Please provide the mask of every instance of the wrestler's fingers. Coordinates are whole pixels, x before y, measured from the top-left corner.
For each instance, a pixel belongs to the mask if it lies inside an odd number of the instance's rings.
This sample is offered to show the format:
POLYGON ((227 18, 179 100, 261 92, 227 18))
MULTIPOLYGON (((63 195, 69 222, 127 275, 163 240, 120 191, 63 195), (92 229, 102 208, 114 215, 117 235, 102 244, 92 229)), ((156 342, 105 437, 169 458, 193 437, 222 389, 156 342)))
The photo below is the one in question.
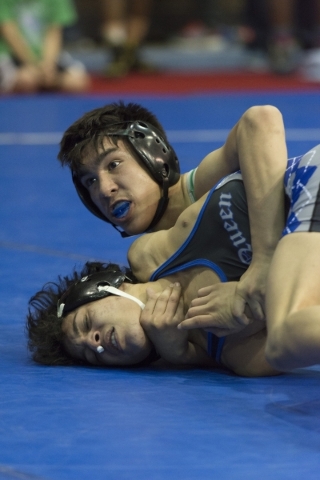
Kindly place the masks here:
POLYGON ((204 317, 199 316, 191 320, 186 320, 182 322, 178 325, 178 329, 185 330, 193 329, 197 328, 201 328, 207 332, 210 332, 219 337, 221 337, 235 333, 240 331, 245 327, 242 325, 236 324, 229 327, 216 327, 212 326, 212 318, 209 320, 204 317))
POLYGON ((195 298, 190 302, 189 309, 197 307, 201 307, 207 305, 210 300, 210 299, 207 295, 205 296, 195 298))
POLYGON ((150 288, 146 289, 147 299, 144 309, 143 309, 140 317, 140 321, 147 321, 156 315, 160 315, 164 312, 169 298, 171 293, 171 287, 167 287, 165 290, 159 293, 154 292, 154 290, 150 288))
POLYGON ((186 330, 198 328, 203 328, 201 329, 209 328, 213 327, 213 321, 212 316, 206 315, 199 315, 193 317, 189 319, 186 319, 179 323, 177 327, 179 329, 186 330))
POLYGON ((241 325, 247 325, 251 322, 245 313, 246 303, 245 299, 244 299, 238 295, 236 295, 234 301, 232 311, 233 316, 237 319, 237 322, 241 325))
POLYGON ((145 306, 142 312, 142 316, 144 316, 145 314, 149 314, 148 315, 154 311, 154 308, 156 304, 159 294, 158 294, 151 289, 149 287, 146 291, 147 296, 147 300, 145 304, 145 306))
POLYGON ((255 320, 261 321, 265 321, 265 314, 262 306, 260 302, 255 300, 249 300, 248 303, 249 306, 253 316, 255 320))
POLYGON ((153 311, 153 315, 156 316, 165 315, 172 318, 175 314, 178 307, 181 295, 181 288, 180 284, 176 283, 169 286, 162 291, 158 296, 154 305, 153 311))
POLYGON ((171 285, 171 292, 167 300, 167 302, 165 306, 165 312, 167 316, 171 318, 175 318, 178 316, 183 316, 183 299, 181 293, 181 285, 178 283, 173 284, 175 285, 171 285))
POLYGON ((158 296, 153 290, 149 289, 147 291, 147 300, 144 308, 141 312, 140 319, 140 323, 142 327, 147 328, 147 327, 154 316, 154 311, 158 296))
POLYGON ((198 297, 203 297, 208 295, 212 292, 213 288, 213 286, 212 285, 208 285, 210 286, 202 287, 202 288, 198 290, 197 295, 198 293, 198 297))

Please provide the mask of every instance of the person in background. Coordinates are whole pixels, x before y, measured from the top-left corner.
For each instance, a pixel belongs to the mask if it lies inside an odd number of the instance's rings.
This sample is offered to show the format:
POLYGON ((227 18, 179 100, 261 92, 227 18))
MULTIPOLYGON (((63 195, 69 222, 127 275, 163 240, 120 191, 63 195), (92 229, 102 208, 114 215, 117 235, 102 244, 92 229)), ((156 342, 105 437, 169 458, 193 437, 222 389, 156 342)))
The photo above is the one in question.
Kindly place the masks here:
POLYGON ((282 0, 281 2, 274 0, 268 0, 269 3, 271 27, 269 49, 269 57, 270 67, 275 73, 282 74, 292 73, 304 65, 306 56, 304 50, 320 49, 320 0, 314 0, 304 1, 302 5, 296 0, 282 0), (303 27, 303 21, 307 24, 303 27), (300 16, 303 18, 298 22, 300 16))
POLYGON ((31 93, 39 91, 50 91, 81 92, 87 89, 89 85, 89 77, 83 64, 73 59, 67 52, 63 51, 63 28, 73 24, 76 20, 76 13, 73 3, 69 0, 2 0, 0 4, 0 93, 31 93))
POLYGON ((134 71, 145 73, 151 73, 155 69, 140 60, 139 51, 148 33, 150 25, 150 17, 152 6, 152 0, 103 0, 104 21, 102 27, 102 36, 108 47, 111 51, 112 57, 111 62, 107 67, 105 73, 107 77, 119 77, 126 76, 129 72, 134 71))

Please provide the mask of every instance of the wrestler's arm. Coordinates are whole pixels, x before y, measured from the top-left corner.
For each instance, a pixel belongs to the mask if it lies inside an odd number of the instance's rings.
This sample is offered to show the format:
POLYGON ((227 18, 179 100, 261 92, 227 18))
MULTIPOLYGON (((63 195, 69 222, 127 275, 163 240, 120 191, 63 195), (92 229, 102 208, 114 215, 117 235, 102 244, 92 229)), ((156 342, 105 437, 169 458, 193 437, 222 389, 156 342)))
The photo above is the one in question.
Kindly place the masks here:
POLYGON ((156 293, 150 289, 147 292, 147 301, 144 309, 141 314, 140 321, 141 325, 149 338, 152 342, 158 354, 165 360, 173 364, 182 365, 215 366, 215 361, 209 357, 206 351, 200 343, 195 340, 196 336, 194 336, 192 341, 188 331, 179 331, 176 326, 180 323, 184 316, 183 302, 180 285, 176 283, 164 289, 161 293, 156 293))
POLYGON ((43 53, 41 61, 39 65, 40 66, 43 77, 44 84, 50 87, 53 85, 56 80, 56 76, 58 72, 57 65, 57 60, 61 51, 62 47, 62 29, 60 25, 53 24, 48 27, 46 33, 44 40, 43 49, 43 53))
POLYGON ((264 319, 264 302, 266 279, 272 255, 279 240, 284 223, 284 200, 283 179, 287 161, 287 153, 284 127, 281 112, 273 106, 256 106, 247 110, 231 131, 223 147, 211 153, 202 161, 197 170, 195 178, 195 194, 197 199, 217 181, 217 175, 221 177, 240 168, 242 173, 247 196, 253 254, 251 265, 240 281, 237 290, 234 306, 234 314, 245 321, 244 314, 245 302, 249 304, 255 319, 264 319))
MULTIPOLYGON (((178 365, 193 365, 217 367, 219 365, 209 356, 201 343, 196 341, 196 334, 192 342, 187 335, 181 335, 176 328, 183 315, 180 286, 175 284, 158 294, 150 291, 145 308, 142 312, 140 319, 141 324, 161 357, 168 362, 178 365)), ((259 327, 256 322, 238 335, 230 335, 225 342, 221 358, 221 365, 239 375, 252 377, 276 375, 281 372, 271 367, 265 358, 266 329, 259 327)))
POLYGON ((26 65, 28 64, 35 65, 37 60, 35 55, 24 38, 21 34, 17 25, 14 20, 7 20, 0 24, 0 33, 5 41, 6 42, 17 59, 26 65))

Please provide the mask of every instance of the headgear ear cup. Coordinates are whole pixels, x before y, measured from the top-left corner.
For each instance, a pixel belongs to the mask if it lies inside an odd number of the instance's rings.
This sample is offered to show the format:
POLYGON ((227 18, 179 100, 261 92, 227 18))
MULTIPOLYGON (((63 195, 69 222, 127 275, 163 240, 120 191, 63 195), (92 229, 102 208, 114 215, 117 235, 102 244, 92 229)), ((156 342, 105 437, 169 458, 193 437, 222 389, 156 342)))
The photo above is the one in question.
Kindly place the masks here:
POLYGON ((158 184, 162 185, 164 177, 168 179, 168 187, 169 187, 177 183, 180 177, 180 168, 178 160, 174 150, 168 142, 162 138, 160 132, 149 124, 141 121, 137 121, 133 123, 125 130, 115 133, 115 135, 122 135, 127 136, 128 140, 141 160, 158 184), (163 171, 167 172, 166 176, 163 175, 163 171))

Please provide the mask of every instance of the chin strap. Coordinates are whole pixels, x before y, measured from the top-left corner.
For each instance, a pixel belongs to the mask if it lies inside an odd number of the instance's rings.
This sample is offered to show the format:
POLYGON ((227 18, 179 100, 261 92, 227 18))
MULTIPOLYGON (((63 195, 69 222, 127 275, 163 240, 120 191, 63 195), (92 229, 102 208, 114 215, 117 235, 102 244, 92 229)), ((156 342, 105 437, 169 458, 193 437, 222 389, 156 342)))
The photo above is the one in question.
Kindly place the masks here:
POLYGON ((156 226, 162 217, 167 207, 169 199, 167 198, 162 197, 159 202, 158 205, 158 207, 154 217, 151 223, 148 228, 147 227, 146 233, 150 232, 150 230, 152 230, 154 226, 156 226))
POLYGON ((101 291, 105 291, 110 293, 111 294, 124 297, 129 299, 133 301, 139 305, 142 310, 144 309, 145 305, 145 304, 135 297, 114 287, 110 286, 98 286, 98 290, 101 291))

